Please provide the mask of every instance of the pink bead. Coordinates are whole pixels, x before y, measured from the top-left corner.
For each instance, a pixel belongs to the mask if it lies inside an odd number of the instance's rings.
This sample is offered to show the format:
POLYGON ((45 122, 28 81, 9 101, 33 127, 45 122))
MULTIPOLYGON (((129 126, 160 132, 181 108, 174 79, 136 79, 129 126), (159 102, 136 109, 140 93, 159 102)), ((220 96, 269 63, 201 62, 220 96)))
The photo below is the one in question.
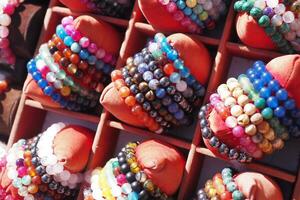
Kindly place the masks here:
POLYGON ((160 4, 161 3, 162 5, 166 5, 171 1, 167 0, 158 0, 160 4))
POLYGON ((87 48, 89 46, 90 42, 90 41, 87 37, 83 37, 79 40, 79 44, 84 48, 87 48))
POLYGON ((8 28, 4 26, 0 26, 0 38, 6 38, 9 34, 9 29, 8 28))
POLYGON ((0 38, 0 47, 1 49, 6 48, 8 48, 10 43, 8 39, 6 38, 0 38))
POLYGON ((181 25, 186 27, 190 26, 192 22, 191 21, 189 18, 190 17, 185 16, 181 21, 181 25))
POLYGON ((119 174, 116 179, 119 186, 120 186, 127 182, 126 177, 124 174, 119 174))
POLYGON ((112 55, 107 53, 104 57, 103 60, 105 63, 110 63, 112 59, 112 55))
POLYGON ((177 21, 181 21, 184 17, 184 15, 182 11, 176 10, 178 11, 174 12, 173 18, 177 21))
POLYGON ((89 52, 95 54, 93 53, 97 52, 98 48, 96 44, 95 43, 91 43, 88 48, 88 50, 89 52))
POLYGON ((27 175, 27 168, 25 167, 21 167, 17 169, 19 177, 23 177, 23 176, 27 175))
POLYGON ((50 71, 48 67, 46 66, 45 66, 40 69, 39 70, 41 73, 43 78, 46 78, 46 76, 50 71))
POLYGON ((240 144, 243 146, 247 146, 251 144, 251 138, 249 137, 244 137, 240 138, 240 144))
POLYGON ((212 101, 214 99, 220 100, 220 96, 216 93, 214 93, 210 95, 210 101, 212 101))
POLYGON ((193 23, 192 24, 188 26, 188 30, 192 33, 196 33, 197 31, 197 25, 193 23))
POLYGON ((237 125, 237 119, 235 117, 231 116, 230 116, 226 118, 225 123, 227 127, 232 128, 236 127, 237 125))
POLYGON ((239 138, 244 136, 244 128, 240 126, 237 126, 233 128, 232 132, 234 136, 239 138))
POLYGON ((176 12, 177 8, 177 7, 176 3, 172 2, 170 2, 166 7, 168 12, 171 13, 172 13, 176 12))
POLYGON ((71 34, 72 39, 77 42, 81 39, 82 36, 81 35, 79 31, 75 30, 73 30, 71 34))
POLYGON ((3 9, 3 12, 9 15, 12 15, 14 13, 15 9, 16 8, 12 5, 14 4, 9 3, 5 5, 3 9))
POLYGON ((253 143, 252 144, 252 140, 250 144, 246 146, 247 151, 251 153, 252 154, 257 150, 257 146, 253 143))
POLYGON ((99 59, 102 59, 105 55, 106 53, 104 49, 100 48, 99 48, 96 53, 96 57, 99 59))
POLYGON ((258 149, 251 155, 255 158, 261 158, 263 155, 262 151, 258 149))
POLYGON ((0 167, 5 167, 7 163, 6 156, 0 159, 0 167))
POLYGON ((66 16, 68 17, 64 17, 62 20, 62 24, 64 27, 73 23, 73 17, 71 16, 66 16))
POLYGON ((72 25, 66 25, 65 30, 68 35, 71 36, 73 31, 74 31, 74 26, 72 25))

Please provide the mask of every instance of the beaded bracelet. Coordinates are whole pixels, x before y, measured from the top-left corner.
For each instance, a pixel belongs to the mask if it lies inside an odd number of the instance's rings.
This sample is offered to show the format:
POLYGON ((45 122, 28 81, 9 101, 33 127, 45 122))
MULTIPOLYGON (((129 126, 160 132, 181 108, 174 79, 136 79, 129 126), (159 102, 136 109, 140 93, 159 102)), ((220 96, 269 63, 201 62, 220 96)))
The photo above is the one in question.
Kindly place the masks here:
POLYGON ((226 144, 221 142, 214 134, 210 128, 208 119, 207 118, 212 108, 210 104, 201 107, 198 117, 199 117, 200 124, 202 136, 205 139, 209 139, 209 144, 214 148, 218 150, 223 156, 227 157, 231 160, 236 160, 243 163, 244 162, 250 162, 252 161, 252 157, 248 155, 248 154, 244 152, 240 152, 235 148, 231 148, 226 145, 226 144))
POLYGON ((16 57, 12 51, 10 47, 10 42, 8 38, 9 34, 9 30, 8 27, 11 23, 11 19, 12 20, 10 16, 14 14, 15 9, 25 0, 10 1, 6 0, 0 2, 0 51, 1 51, 0 56, 0 61, 2 61, 10 65, 14 65, 16 61, 16 57))
POLYGON ((235 183, 233 179, 234 175, 232 169, 228 168, 224 168, 221 173, 222 175, 222 179, 224 184, 226 185, 226 189, 231 193, 232 193, 232 199, 235 200, 244 200, 245 198, 242 192, 239 191, 238 188, 237 184, 235 183))

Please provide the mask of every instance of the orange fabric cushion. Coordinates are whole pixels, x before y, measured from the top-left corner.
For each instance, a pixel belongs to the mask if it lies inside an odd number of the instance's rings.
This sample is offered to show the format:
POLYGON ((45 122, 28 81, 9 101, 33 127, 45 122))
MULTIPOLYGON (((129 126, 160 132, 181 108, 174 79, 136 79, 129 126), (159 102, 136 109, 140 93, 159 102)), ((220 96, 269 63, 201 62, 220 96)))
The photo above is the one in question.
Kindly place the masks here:
POLYGON ((259 26, 255 19, 251 16, 250 16, 246 13, 239 13, 237 16, 236 24, 236 28, 237 34, 241 41, 245 44, 251 47, 259 48, 264 49, 269 49, 271 50, 276 49, 276 46, 265 32, 263 28, 259 26))
MULTIPOLYGON (((116 56, 118 56, 122 41, 122 37, 120 33, 114 28, 109 24, 103 21, 99 21, 90 16, 84 15, 83 16, 77 17, 74 21, 75 29, 81 31, 82 35, 87 37, 93 42, 97 44, 97 46, 103 48, 107 52, 114 54, 116 56), (98 34, 95 34, 95 30, 98 34)), ((30 75, 24 85, 24 92, 31 98, 42 103, 43 105, 56 108, 61 106, 57 103, 53 102, 50 97, 44 95, 42 90, 38 86, 34 80, 33 80, 30 75)))
MULTIPOLYGON (((300 84, 299 80, 300 72, 300 55, 285 55, 287 56, 282 56, 274 59, 267 64, 267 69, 274 77, 280 84, 283 87, 288 91, 290 97, 296 100, 297 107, 300 107, 300 97, 299 90, 300 84)), ((220 140, 231 147, 235 147, 238 142, 231 138, 231 132, 219 115, 214 110, 210 113, 209 120, 210 124, 213 132, 220 140)), ((219 157, 224 158, 218 151, 210 146, 208 140, 204 140, 206 145, 215 155, 219 157)))
MULTIPOLYGON (((201 84, 206 85, 208 81, 209 76, 211 69, 211 59, 208 51, 205 47, 197 38, 197 36, 189 36, 181 33, 177 33, 172 35, 168 37, 168 41, 176 48, 180 56, 184 61, 186 66, 190 69, 191 72, 195 77, 201 84)), ((113 84, 111 84, 105 88, 101 95, 100 99, 100 103, 111 113, 117 118, 122 121, 128 124, 139 127, 143 126, 136 118, 135 116, 131 114, 130 109, 126 106, 124 102, 119 96, 116 90, 113 86, 113 84)))
MULTIPOLYGON (((69 170, 74 173, 81 172, 86 167, 91 150, 94 134, 94 132, 86 128, 76 125, 68 125, 56 135, 53 144, 53 149, 55 154, 58 158, 60 162, 64 163, 65 168, 69 170)), ((11 184, 11 180, 7 176, 7 170, 4 170, 1 176, 1 186, 4 187, 9 194, 12 194, 13 197, 23 199, 23 198, 18 197, 17 191, 11 184)))
POLYGON ((180 185, 183 174, 185 163, 184 159, 180 153, 173 147, 165 143, 163 143, 157 140, 150 140, 145 142, 144 142, 138 146, 136 150, 136 154, 137 160, 144 170, 145 172, 152 181, 157 186, 164 192, 168 195, 172 195, 176 192, 180 185))

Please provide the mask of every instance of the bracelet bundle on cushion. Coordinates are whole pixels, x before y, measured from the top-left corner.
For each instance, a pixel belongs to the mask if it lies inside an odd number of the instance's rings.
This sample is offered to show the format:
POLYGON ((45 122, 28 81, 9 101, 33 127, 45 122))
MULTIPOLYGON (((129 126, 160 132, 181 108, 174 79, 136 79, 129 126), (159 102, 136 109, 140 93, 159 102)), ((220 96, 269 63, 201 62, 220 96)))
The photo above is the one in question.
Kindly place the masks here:
POLYGON ((257 21, 258 25, 264 29, 266 33, 277 46, 283 53, 291 54, 300 51, 300 45, 299 40, 300 34, 299 30, 300 22, 298 17, 299 11, 299 1, 291 1, 291 2, 271 0, 272 1, 258 0, 252 1, 244 0, 241 1, 237 1, 234 6, 235 10, 239 12, 246 12, 250 15, 257 21))
MULTIPOLYGON (((76 197, 78 190, 78 184, 82 181, 83 177, 81 174, 72 173, 66 169, 64 169, 64 165, 60 162, 54 153, 52 148, 54 139, 59 132, 66 126, 62 123, 56 123, 51 126, 45 131, 32 139, 28 140, 21 139, 10 149, 5 157, 7 174, 8 178, 12 181, 12 186, 18 191, 18 195, 28 200, 35 199, 60 199, 64 198, 69 199, 73 199, 76 197)), ((9 193, 6 197, 9 196, 14 199, 9 193)))
POLYGON ((218 150, 224 156, 230 159, 236 159, 241 162, 250 162, 252 157, 259 158, 264 154, 270 154, 275 150, 281 149, 284 145, 284 141, 292 137, 299 137, 300 133, 299 120, 299 110, 296 106, 295 100, 290 98, 286 89, 282 88, 277 80, 273 77, 271 73, 266 70, 265 64, 261 61, 256 61, 251 69, 250 67, 246 74, 241 74, 238 79, 232 78, 228 78, 227 83, 219 86, 216 93, 211 95, 209 104, 201 108, 199 115, 201 129, 203 138, 209 140, 209 145, 218 150), (231 134, 231 138, 235 145, 229 145, 222 142, 213 132, 210 127, 208 118, 212 111, 216 112, 227 127, 231 134))
POLYGON ((86 4, 87 8, 88 8, 95 12, 95 13, 107 16, 124 18, 128 18, 130 15, 134 2, 133 0, 106 0, 102 1, 98 0, 79 0, 83 3, 86 4))
POLYGON ((117 158, 114 158, 108 161, 103 169, 96 168, 92 173, 91 182, 91 188, 84 191, 85 200, 102 199, 130 199, 134 200, 141 199, 158 199, 165 200, 169 197, 164 193, 157 187, 154 184, 151 180, 143 170, 139 164, 135 155, 135 150, 139 143, 137 142, 131 142, 126 145, 118 155, 117 158))
POLYGON ((244 200, 245 198, 243 194, 238 188, 237 184, 235 183, 234 178, 235 175, 232 169, 228 168, 224 168, 221 173, 219 173, 215 174, 212 180, 210 180, 206 181, 205 186, 205 187, 199 190, 198 190, 196 199, 194 200, 215 200, 219 199, 224 200, 244 200))
POLYGON ((143 49, 141 53, 134 54, 134 57, 127 59, 127 65, 120 70, 116 70, 112 72, 111 77, 115 87, 118 91, 120 96, 131 110, 132 114, 136 116, 149 130, 160 133, 164 130, 169 128, 174 125, 188 125, 191 121, 191 114, 195 106, 199 105, 199 100, 205 94, 205 89, 195 78, 184 64, 184 62, 179 56, 177 51, 167 42, 166 38, 163 34, 159 33, 155 35, 154 41, 149 42, 148 47, 143 49))
POLYGON ((99 96, 103 89, 110 81, 110 74, 113 69, 116 62, 116 57, 91 41, 74 28, 73 18, 70 16, 63 18, 61 24, 57 26, 56 31, 51 40, 46 44, 42 44, 39 50, 39 54, 27 64, 28 71, 46 95, 51 97, 53 101, 57 102, 63 107, 73 110, 78 111, 90 109, 96 107, 98 103, 99 96))
POLYGON ((216 20, 220 17, 220 15, 225 13, 226 9, 225 3, 221 0, 214 1, 190 0, 159 0, 160 4, 165 7, 166 11, 173 15, 174 20, 178 21, 183 26, 188 28, 189 32, 201 34, 205 29, 211 30, 214 29, 216 24, 216 20))

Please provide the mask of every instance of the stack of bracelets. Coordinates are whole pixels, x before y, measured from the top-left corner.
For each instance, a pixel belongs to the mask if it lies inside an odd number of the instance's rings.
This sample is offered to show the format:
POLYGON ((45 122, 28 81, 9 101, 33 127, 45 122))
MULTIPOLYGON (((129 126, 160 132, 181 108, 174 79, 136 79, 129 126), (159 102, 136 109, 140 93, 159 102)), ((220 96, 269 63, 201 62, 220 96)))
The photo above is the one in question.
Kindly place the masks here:
POLYGON ((208 180, 205 184, 205 187, 197 191, 197 197, 193 199, 195 200, 244 200, 245 198, 241 191, 240 192, 237 185, 234 181, 234 177, 235 175, 233 170, 229 168, 224 168, 221 173, 219 173, 215 174, 212 180, 208 180))
POLYGON ((199 99, 205 95, 205 88, 197 81, 184 64, 184 61, 179 57, 179 53, 169 44, 166 38, 162 33, 157 33, 154 40, 149 45, 140 52, 127 59, 127 64, 123 69, 113 71, 111 77, 115 87, 118 91, 120 96, 131 110, 132 114, 136 116, 148 129, 157 133, 161 133, 173 125, 187 125, 191 123, 191 115, 193 108, 199 104, 199 99))
POLYGON ((12 20, 10 16, 14 14, 15 9, 25 0, 1 0, 0 3, 0 62, 2 62, 10 65, 14 65, 16 61, 16 58, 10 47, 10 43, 8 38, 9 34, 9 28, 8 28, 11 23, 11 19, 12 20))
POLYGON ((218 150, 221 154, 230 159, 235 159, 241 162, 250 162, 252 157, 257 158, 261 157, 263 153, 269 154, 284 147, 284 140, 288 140, 290 136, 295 137, 300 137, 300 111, 296 106, 295 100, 289 97, 287 91, 281 87, 279 83, 266 69, 265 64, 261 61, 256 61, 251 68, 249 68, 246 74, 241 74, 238 79, 232 78, 228 78, 227 83, 219 86, 216 93, 211 95, 210 100, 210 104, 202 107, 199 113, 200 124, 203 138, 208 139, 210 145, 218 150), (213 109, 217 112, 231 131, 233 140, 240 144, 235 148, 230 147, 220 141, 214 134, 210 127, 208 119, 210 113, 213 109))
MULTIPOLYGON (((5 164, 8 178, 12 181, 12 186, 17 190, 18 194, 26 200, 42 199, 46 200, 59 199, 73 199, 77 196, 78 190, 78 184, 83 180, 83 175, 79 174, 75 174, 70 172, 64 168, 63 164, 59 162, 53 151, 53 143, 55 136, 66 126, 62 123, 55 123, 45 131, 32 139, 28 140, 21 139, 10 149, 5 157, 0 160, 5 164)), ((1 188, 2 199, 14 199, 10 194, 6 194, 5 190, 1 188)))
POLYGON ((107 16, 115 17, 126 18, 130 17, 130 14, 133 7, 134 1, 132 0, 81 0, 82 3, 86 4, 87 8, 88 8, 95 12, 95 13, 107 16))
POLYGON ((149 199, 156 200, 167 200, 168 196, 159 189, 151 180, 143 170, 139 164, 135 155, 135 150, 139 143, 137 142, 130 142, 123 148, 116 158, 114 158, 108 161, 103 169, 96 169, 92 172, 91 183, 91 188, 84 191, 85 200, 113 199, 124 200, 122 199, 135 200, 141 199, 145 200, 149 199))
POLYGON ((110 74, 114 67, 116 59, 112 54, 107 52, 102 48, 98 46, 87 38, 82 35, 79 31, 75 30, 74 25, 73 18, 69 16, 62 19, 62 24, 58 25, 56 29, 56 33, 48 43, 40 46, 39 53, 36 57, 29 62, 27 66, 28 71, 41 89, 42 89, 45 95, 50 96, 52 100, 69 109, 77 111, 90 109, 96 107, 98 104, 99 97, 105 85, 109 84, 110 78, 110 74))
POLYGON ((300 24, 300 19, 298 18, 300 11, 299 7, 300 3, 299 1, 265 0, 257 0, 253 1, 247 0, 240 0, 235 3, 234 7, 236 11, 241 12, 246 12, 252 16, 256 20, 260 27, 264 28, 266 33, 283 53, 293 54, 300 51, 300 30, 299 32, 300 24))
POLYGON ((188 28, 191 33, 202 33, 204 29, 210 30, 214 29, 216 25, 216 21, 220 16, 226 12, 226 6, 224 0, 166 0, 159 0, 160 3, 165 7, 166 11, 170 13, 176 21, 180 22, 181 25, 188 28))

